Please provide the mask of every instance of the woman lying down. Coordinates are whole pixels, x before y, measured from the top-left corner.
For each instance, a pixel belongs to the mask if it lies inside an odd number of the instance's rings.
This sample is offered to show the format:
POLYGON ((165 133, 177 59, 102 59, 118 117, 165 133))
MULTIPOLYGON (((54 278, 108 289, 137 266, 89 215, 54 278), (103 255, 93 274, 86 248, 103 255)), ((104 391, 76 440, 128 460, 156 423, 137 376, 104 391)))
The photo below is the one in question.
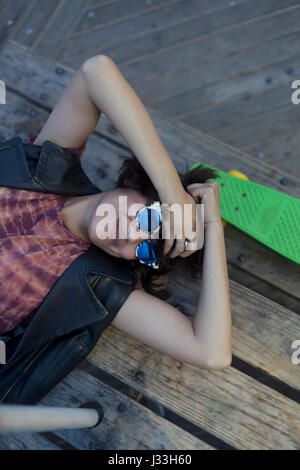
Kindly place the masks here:
MULTIPOLYGON (((108 56, 98 55, 85 61, 69 83, 38 136, 32 136, 28 143, 38 151, 47 140, 75 158, 82 157, 88 137, 94 130, 103 112, 114 124, 133 152, 132 157, 125 157, 114 187, 109 190, 79 195, 22 189, 0 183, 0 241, 1 257, 0 288, 0 338, 14 331, 21 325, 29 326, 34 320, 36 312, 68 268, 83 254, 95 246, 122 265, 125 260, 136 274, 136 284, 120 304, 120 309, 109 318, 111 324, 152 348, 177 360, 206 369, 223 369, 231 365, 231 317, 228 279, 223 229, 221 221, 218 187, 213 170, 200 166, 183 175, 178 173, 161 141, 145 108, 114 62, 108 56), (172 270, 179 258, 185 269, 202 269, 202 283, 199 287, 199 300, 192 320, 165 301, 167 291, 162 287, 165 274, 172 270), (180 224, 170 209, 173 205, 182 210, 190 208, 189 224, 180 224), (204 208, 204 220, 199 220, 196 202, 201 202, 204 208)), ((94 164, 101 166, 101 156, 94 164)))

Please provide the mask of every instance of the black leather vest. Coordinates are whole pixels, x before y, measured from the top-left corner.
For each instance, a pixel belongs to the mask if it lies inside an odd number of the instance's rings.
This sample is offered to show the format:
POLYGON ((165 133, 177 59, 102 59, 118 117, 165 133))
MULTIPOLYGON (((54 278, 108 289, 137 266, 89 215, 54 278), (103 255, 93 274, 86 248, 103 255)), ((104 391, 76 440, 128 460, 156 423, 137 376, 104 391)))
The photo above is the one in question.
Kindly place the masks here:
MULTIPOLYGON (((129 261, 113 257, 93 245, 89 250, 75 259, 56 282, 43 301, 36 310, 29 324, 25 327, 21 325, 0 337, 6 343, 6 364, 0 365, 0 403, 14 403, 33 404, 37 402, 73 369, 81 360, 85 358, 95 345, 104 329, 109 325, 137 283, 137 277, 130 265, 129 261)), ((75 196, 94 194, 101 192, 88 178, 82 170, 81 159, 49 141, 44 142, 41 149, 29 144, 24 144, 19 136, 0 144, 0 186, 3 186, 41 192, 75 196)))

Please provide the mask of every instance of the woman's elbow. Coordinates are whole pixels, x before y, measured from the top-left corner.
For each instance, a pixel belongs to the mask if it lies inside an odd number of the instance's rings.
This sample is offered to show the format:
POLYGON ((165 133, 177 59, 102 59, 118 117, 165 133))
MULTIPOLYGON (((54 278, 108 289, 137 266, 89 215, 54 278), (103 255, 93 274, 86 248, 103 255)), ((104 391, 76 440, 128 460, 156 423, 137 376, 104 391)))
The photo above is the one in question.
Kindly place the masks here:
POLYGON ((108 56, 103 54, 98 54, 87 59, 83 62, 82 66, 81 66, 84 72, 87 73, 93 72, 96 70, 98 71, 100 66, 102 67, 101 68, 109 66, 107 65, 115 62, 108 56))
POLYGON ((205 368, 209 370, 222 370, 230 367, 232 363, 232 354, 228 355, 230 356, 224 356, 216 358, 212 357, 208 358, 205 362, 205 368))

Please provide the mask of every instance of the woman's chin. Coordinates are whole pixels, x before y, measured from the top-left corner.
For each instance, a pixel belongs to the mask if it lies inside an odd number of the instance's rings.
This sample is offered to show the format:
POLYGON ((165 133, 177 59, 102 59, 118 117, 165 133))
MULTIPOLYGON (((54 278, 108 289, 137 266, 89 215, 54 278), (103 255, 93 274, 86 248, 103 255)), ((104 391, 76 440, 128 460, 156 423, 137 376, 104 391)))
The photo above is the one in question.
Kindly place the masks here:
POLYGON ((102 242, 97 239, 96 243, 94 243, 97 247, 109 254, 113 256, 118 258, 122 258, 122 257, 118 252, 117 248, 117 244, 114 244, 112 239, 107 239, 102 242))

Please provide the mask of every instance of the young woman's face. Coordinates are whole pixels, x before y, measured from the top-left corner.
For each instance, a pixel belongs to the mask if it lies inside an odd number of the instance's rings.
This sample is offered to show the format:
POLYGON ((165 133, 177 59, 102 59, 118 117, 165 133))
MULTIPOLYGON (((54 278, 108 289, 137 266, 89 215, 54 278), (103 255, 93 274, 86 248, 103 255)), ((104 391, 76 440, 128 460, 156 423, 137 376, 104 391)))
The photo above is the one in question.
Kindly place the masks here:
POLYGON ((91 242, 113 256, 130 260, 136 260, 136 247, 144 240, 150 238, 150 235, 142 231, 137 227, 136 220, 137 212, 147 205, 147 198, 137 191, 132 189, 118 188, 101 193, 103 196, 98 204, 91 217, 88 227, 88 232, 91 242))

